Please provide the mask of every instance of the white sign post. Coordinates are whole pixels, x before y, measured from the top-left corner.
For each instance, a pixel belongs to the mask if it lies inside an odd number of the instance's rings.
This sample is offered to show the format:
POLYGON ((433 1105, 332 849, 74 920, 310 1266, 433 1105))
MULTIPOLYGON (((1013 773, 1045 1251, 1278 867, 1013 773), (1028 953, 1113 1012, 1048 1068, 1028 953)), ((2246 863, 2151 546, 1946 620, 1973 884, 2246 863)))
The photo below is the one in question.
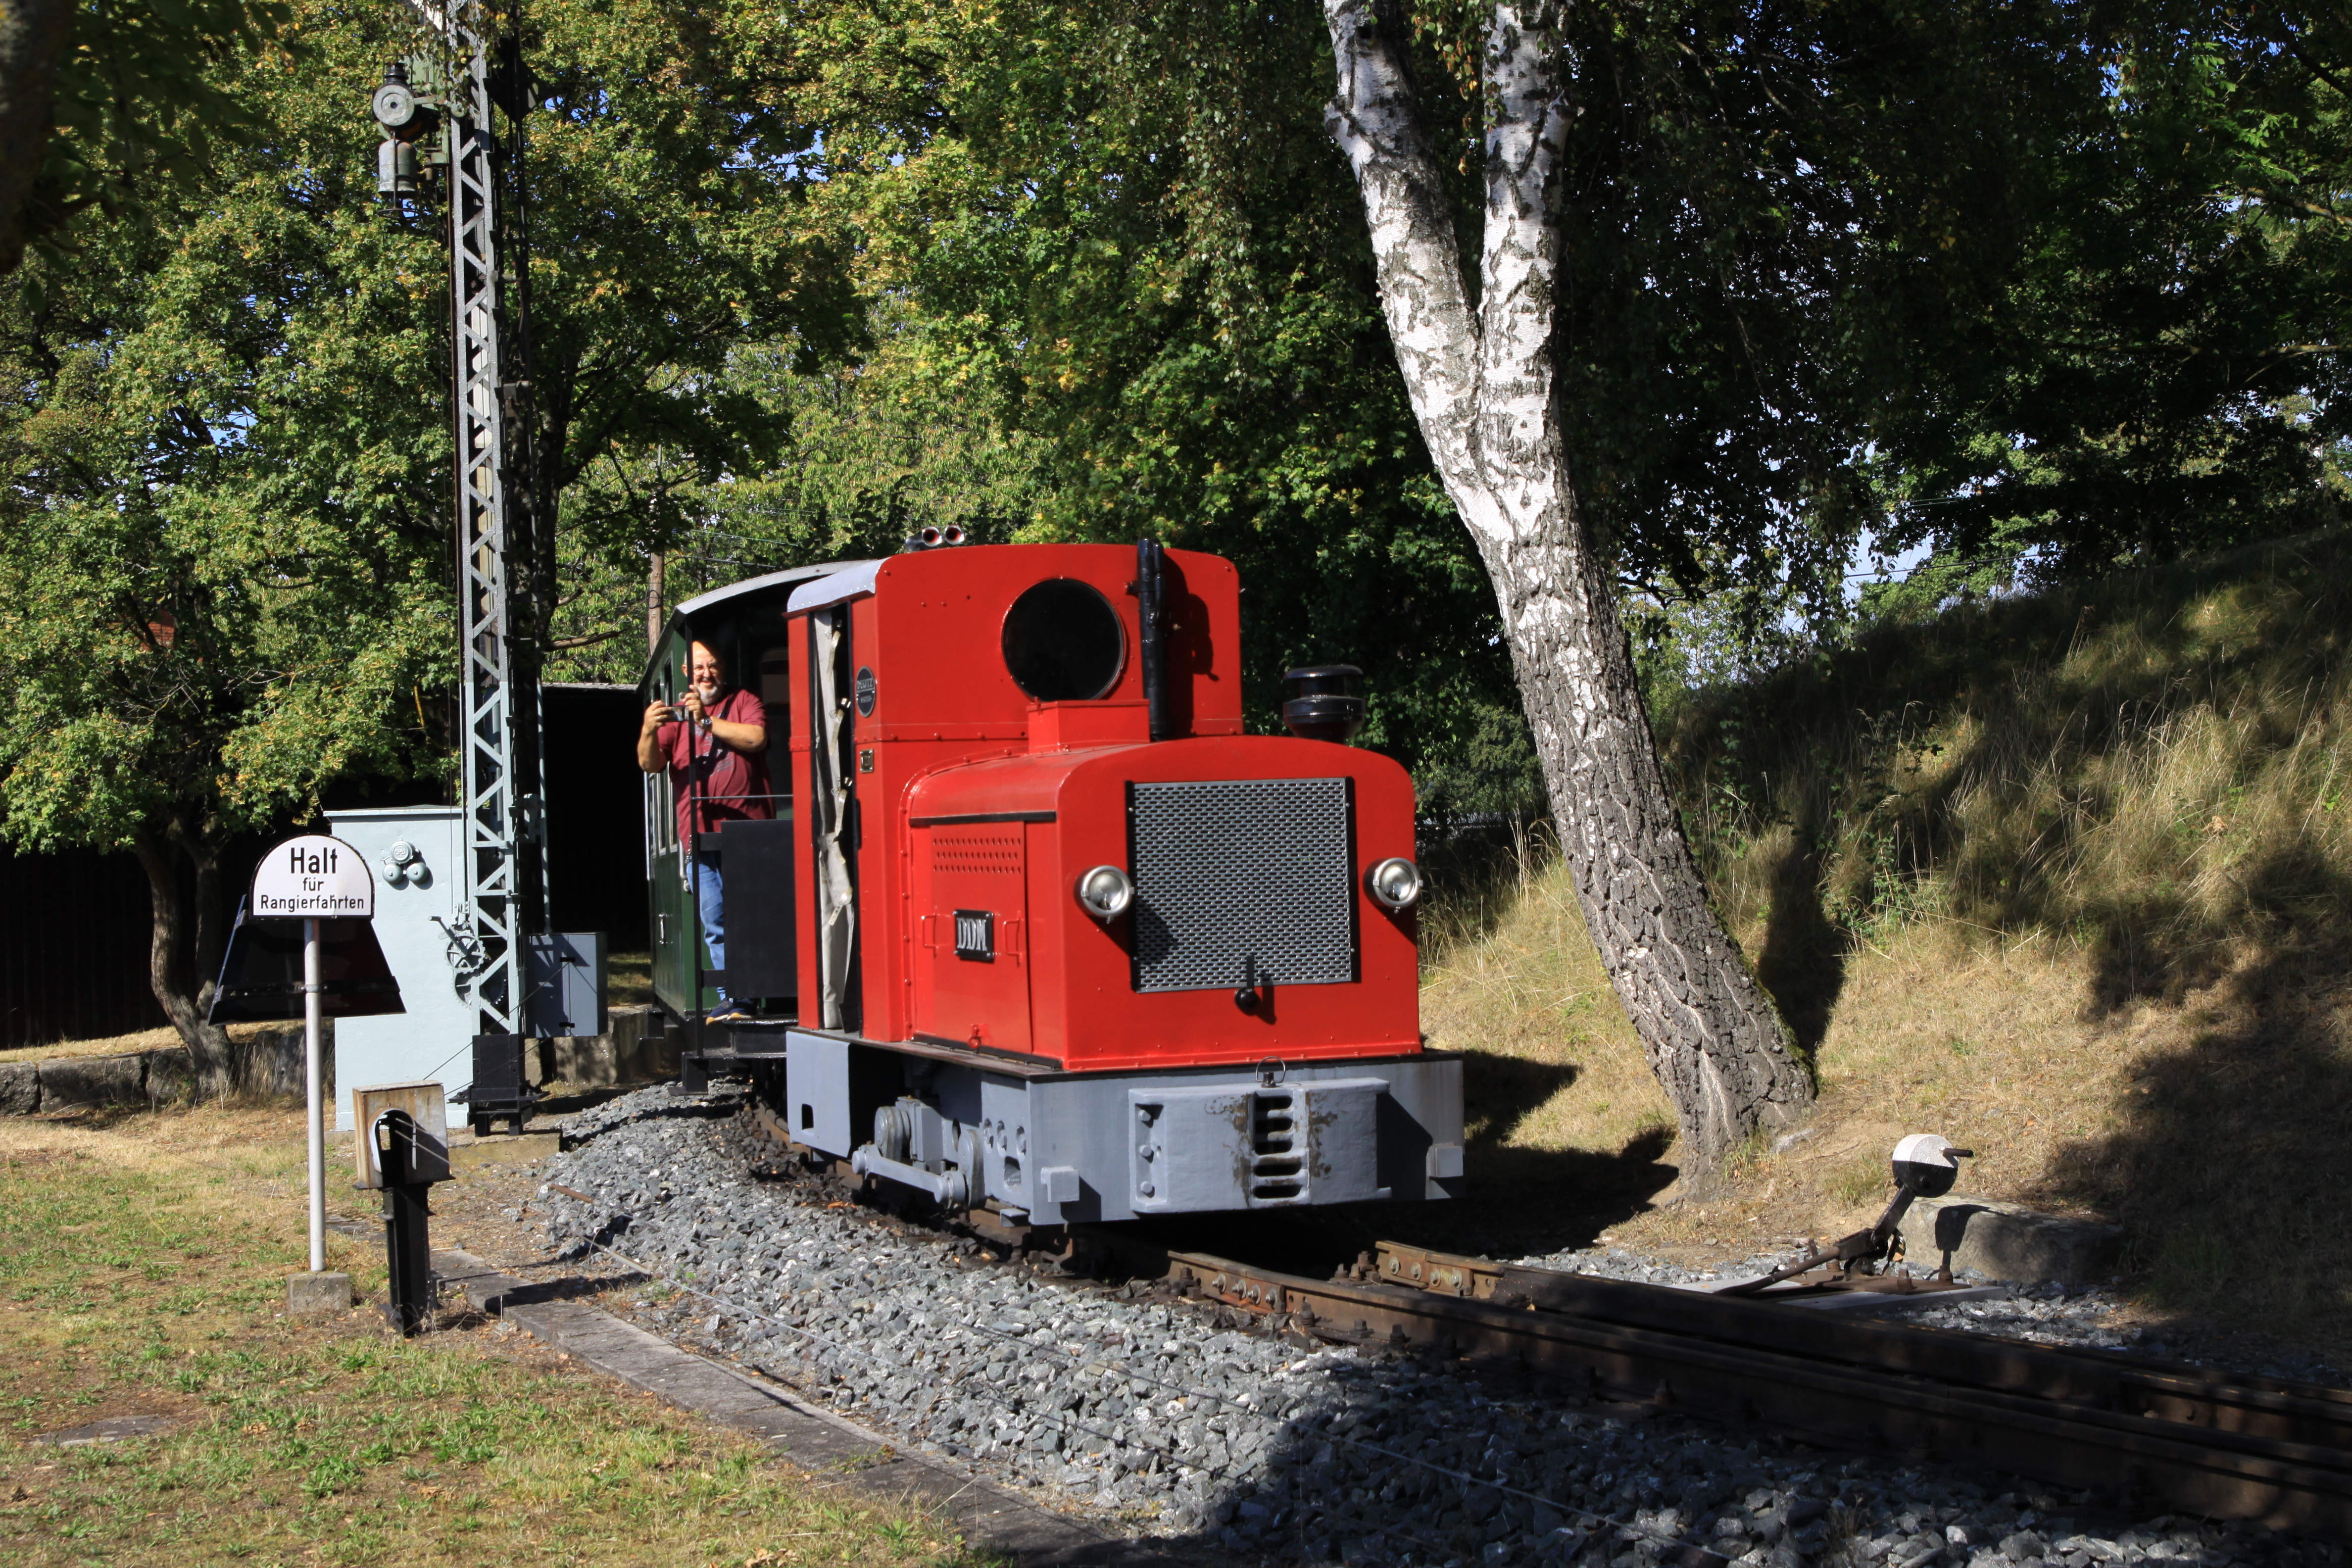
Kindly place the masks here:
POLYGON ((254 876, 248 909, 252 918, 300 918, 304 923, 304 998, 305 1002, 310 1234, 310 1272, 324 1271, 324 1166, 320 1034, 322 990, 319 921, 324 918, 373 918, 374 899, 373 877, 364 857, 343 841, 324 835, 309 835, 284 841, 265 855, 254 876))

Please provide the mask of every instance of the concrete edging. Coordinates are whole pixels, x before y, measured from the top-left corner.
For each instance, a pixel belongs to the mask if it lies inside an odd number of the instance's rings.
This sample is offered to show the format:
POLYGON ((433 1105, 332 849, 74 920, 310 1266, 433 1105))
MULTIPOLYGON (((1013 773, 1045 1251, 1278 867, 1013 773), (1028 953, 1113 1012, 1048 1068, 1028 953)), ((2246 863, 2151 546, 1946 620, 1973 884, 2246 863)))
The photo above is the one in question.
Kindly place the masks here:
POLYGON ((2057 1282, 2078 1285, 2106 1280, 2118 1271, 2124 1237, 2122 1226, 2099 1221, 2048 1215, 2013 1204, 1955 1194, 1916 1201, 1906 1234, 1913 1238, 1912 1252, 1919 1261, 1941 1260, 1957 1268, 1975 1268, 1990 1278, 2020 1283, 2057 1282))
POLYGON ((667 1036, 666 1016, 650 1005, 608 1007, 605 1031, 603 1035, 558 1037, 539 1042, 532 1048, 538 1085, 561 1084, 574 1090, 632 1087, 676 1077, 678 1068, 677 1043, 667 1036))
MULTIPOLYGON (((981 1476, 916 1455, 837 1415, 804 1402, 787 1389, 688 1352, 599 1309, 502 1274, 469 1253, 452 1248, 433 1253, 434 1270, 446 1281, 459 1285, 476 1308, 505 1319, 599 1371, 716 1423, 748 1434, 825 1482, 887 1507, 911 1507, 950 1522, 973 1545, 1011 1557, 1026 1568, 1166 1568, 1178 1561, 1158 1546, 1111 1536, 1046 1509, 981 1476)), ((360 1226, 345 1221, 335 1227, 355 1235, 360 1226)))
MULTIPOLYGON (((0 1064, 0 1116, 47 1114, 107 1109, 156 1107, 185 1101, 193 1097, 194 1075, 187 1050, 175 1047, 154 1050, 95 1056, 60 1057, 0 1064)), ((537 1083, 582 1089, 630 1088, 677 1075, 677 1042, 666 1032, 666 1017, 650 1005, 609 1008, 607 1033, 598 1036, 562 1037, 537 1043, 537 1083)), ((243 1087, 249 1093, 302 1095, 306 1090, 304 1033, 299 1025, 251 1037, 243 1087)), ((335 1098, 332 1019, 325 1025, 325 1092, 330 1104, 335 1098)))

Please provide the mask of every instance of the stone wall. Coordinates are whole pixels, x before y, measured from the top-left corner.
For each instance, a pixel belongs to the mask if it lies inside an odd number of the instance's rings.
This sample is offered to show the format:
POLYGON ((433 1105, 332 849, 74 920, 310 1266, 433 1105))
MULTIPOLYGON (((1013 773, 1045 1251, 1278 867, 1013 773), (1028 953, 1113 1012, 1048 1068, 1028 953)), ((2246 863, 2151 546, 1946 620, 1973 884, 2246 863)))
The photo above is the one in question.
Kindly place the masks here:
MULTIPOLYGON (((99 1057, 65 1057, 0 1066, 0 1116, 184 1103, 193 1097, 193 1076, 186 1050, 177 1048, 99 1057)), ((610 1009, 605 1036, 561 1037, 539 1043, 531 1077, 542 1089, 579 1090, 627 1088, 678 1076, 678 1040, 666 1031, 664 1016, 650 1006, 610 1009)), ((299 1027, 258 1034, 247 1041, 240 1090, 248 1095, 299 1098, 305 1094, 304 1035, 299 1027)), ((335 1094, 331 1019, 326 1023, 323 1095, 331 1105, 335 1094)))
MULTIPOLYGON (((187 1102, 194 1095, 193 1064, 184 1047, 104 1056, 61 1057, 0 1066, 0 1114, 49 1114, 100 1109, 159 1106, 187 1102)), ((260 1033, 242 1042, 244 1061, 239 1088, 245 1093, 267 1096, 300 1096, 306 1092, 304 1033, 298 1028, 260 1033)), ((327 1026, 323 1090, 331 1103, 334 1090, 331 1020, 327 1026)))

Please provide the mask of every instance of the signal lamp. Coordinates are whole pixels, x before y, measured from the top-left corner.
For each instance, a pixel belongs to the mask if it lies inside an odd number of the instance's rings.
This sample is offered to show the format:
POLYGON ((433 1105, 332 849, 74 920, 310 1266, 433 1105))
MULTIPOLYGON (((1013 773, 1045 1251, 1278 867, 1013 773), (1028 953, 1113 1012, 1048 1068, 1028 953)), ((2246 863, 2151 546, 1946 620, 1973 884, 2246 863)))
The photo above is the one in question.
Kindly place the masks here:
POLYGON ((1106 924, 1126 911, 1133 900, 1134 886, 1126 873, 1115 867, 1105 865, 1097 867, 1082 874, 1076 884, 1076 895, 1082 907, 1094 920, 1106 924))
POLYGON ((1948 1193, 1958 1181, 1958 1159, 1970 1157, 1973 1151, 1953 1147, 1946 1139, 1935 1134, 1908 1134, 1897 1142, 1891 1159, 1892 1174, 1898 1188, 1923 1197, 1939 1197, 1948 1193))
POLYGON ((374 90, 371 101, 372 114, 385 130, 397 131, 406 128, 417 115, 418 104, 408 81, 404 64, 395 61, 387 70, 385 82, 374 90))
POLYGON ((1423 878, 1414 863, 1403 858, 1391 858, 1376 864, 1366 876, 1366 889, 1376 902, 1393 911, 1400 911, 1415 904, 1423 891, 1423 878))
POLYGON ((421 168, 415 142, 432 125, 431 112, 420 102, 411 85, 406 62, 395 58, 387 68, 383 84, 372 92, 371 112, 385 134, 378 149, 377 188, 379 194, 396 196, 414 195, 419 190, 421 168))

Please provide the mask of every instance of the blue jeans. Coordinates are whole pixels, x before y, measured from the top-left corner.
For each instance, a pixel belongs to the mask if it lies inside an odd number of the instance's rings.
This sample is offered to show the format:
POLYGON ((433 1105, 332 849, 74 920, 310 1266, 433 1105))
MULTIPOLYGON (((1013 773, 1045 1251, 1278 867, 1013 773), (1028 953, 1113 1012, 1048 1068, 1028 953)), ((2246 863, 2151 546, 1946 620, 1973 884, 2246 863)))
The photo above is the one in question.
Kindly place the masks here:
MULTIPOLYGON (((702 851, 696 854, 698 910, 711 969, 724 971, 724 910, 722 882, 719 858, 716 851, 702 851)), ((730 1000, 723 985, 716 991, 722 1006, 730 1000)))

